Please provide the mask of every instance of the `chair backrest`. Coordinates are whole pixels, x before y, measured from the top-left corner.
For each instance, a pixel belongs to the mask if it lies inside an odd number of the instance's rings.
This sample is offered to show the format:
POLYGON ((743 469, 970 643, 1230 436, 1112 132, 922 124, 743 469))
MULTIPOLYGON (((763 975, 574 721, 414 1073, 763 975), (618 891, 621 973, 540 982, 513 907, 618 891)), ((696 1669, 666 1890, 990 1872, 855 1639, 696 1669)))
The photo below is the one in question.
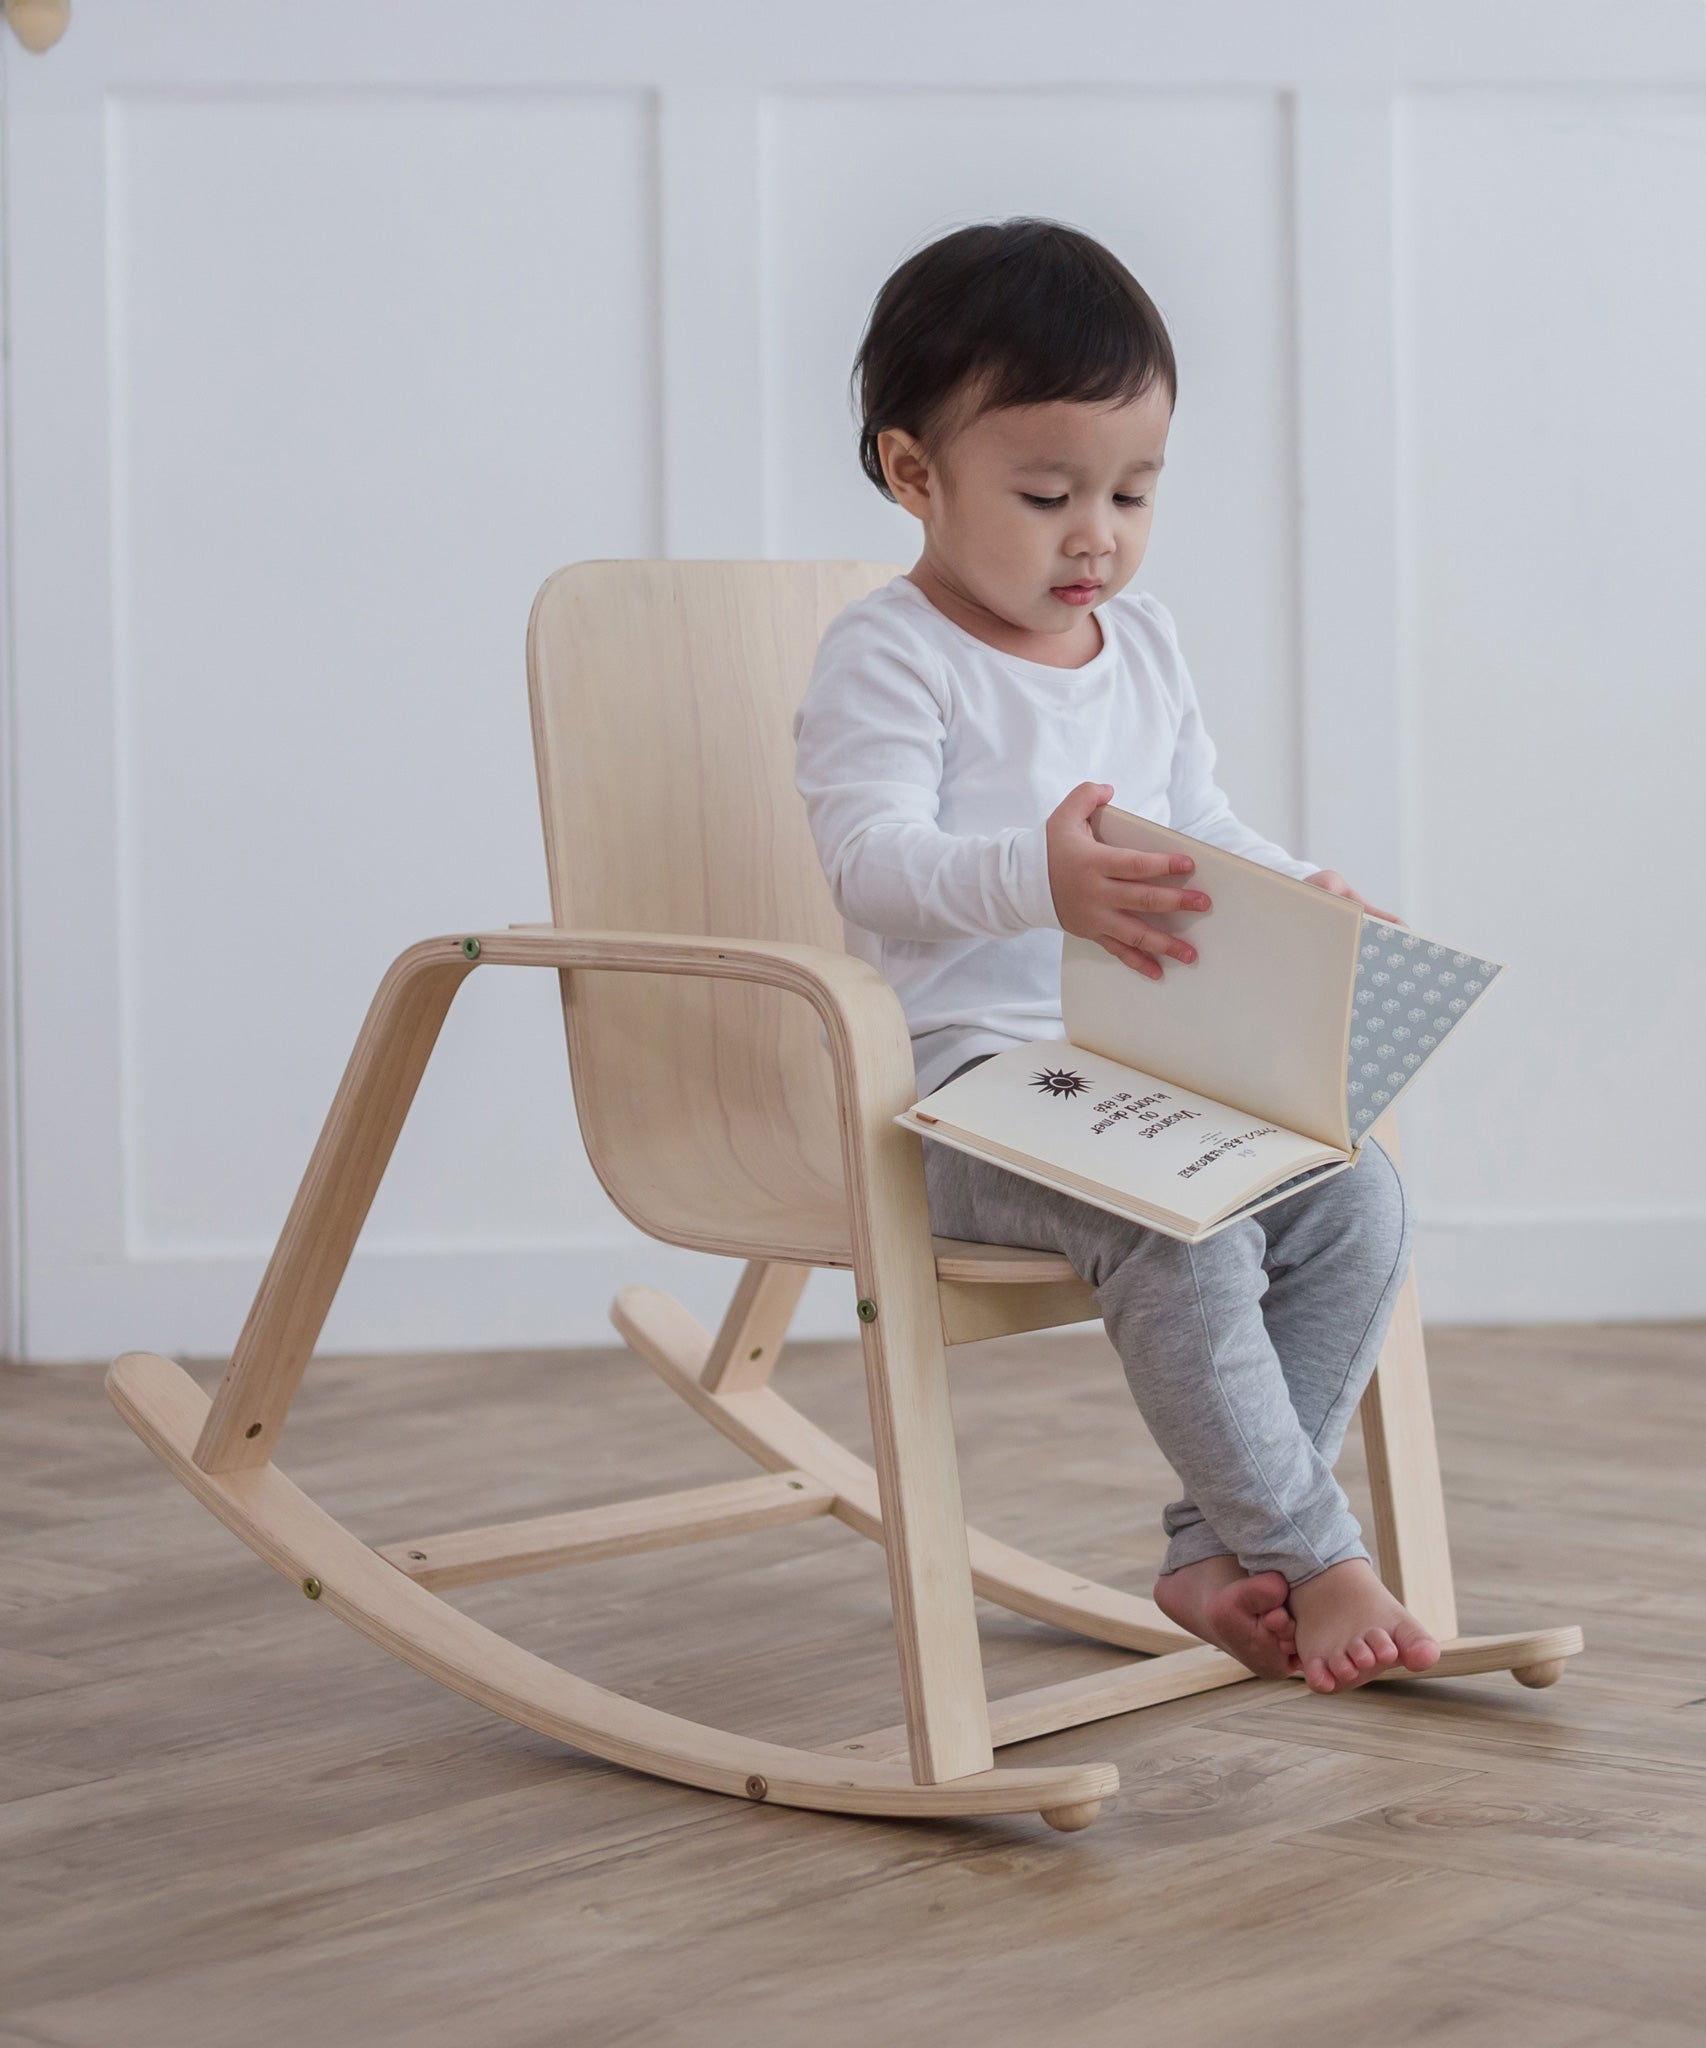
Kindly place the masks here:
MULTIPOLYGON (((790 940, 841 949, 843 937, 793 780, 792 720, 824 628, 840 609, 900 572, 894 564, 855 562, 599 560, 572 564, 549 578, 536 599, 527 637, 529 691, 554 923, 565 927, 790 940)), ((670 1241, 739 1256, 785 1255, 844 1265, 850 1256, 832 1075, 815 1014, 802 999, 754 985, 687 976, 575 971, 561 978, 576 1109, 590 1160, 610 1197, 644 1231, 670 1241)))

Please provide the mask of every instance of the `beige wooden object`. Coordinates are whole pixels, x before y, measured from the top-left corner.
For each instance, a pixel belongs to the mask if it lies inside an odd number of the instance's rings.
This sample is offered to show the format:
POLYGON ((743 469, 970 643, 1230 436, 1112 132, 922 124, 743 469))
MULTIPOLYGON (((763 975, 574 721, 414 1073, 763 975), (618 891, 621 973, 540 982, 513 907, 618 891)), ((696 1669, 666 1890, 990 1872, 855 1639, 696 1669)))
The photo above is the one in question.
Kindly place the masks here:
MULTIPOLYGON (((1148 1599, 1088 1581, 965 1525, 945 1372, 948 1345, 1094 1317, 1092 1294, 1061 1257, 931 1237, 919 1140, 891 1120, 915 1095, 910 1039, 898 998, 872 968, 848 955, 793 785, 790 718, 828 619, 896 571, 878 563, 595 561, 564 568, 540 590, 528 631, 528 673, 553 922, 426 939, 402 951, 382 979, 223 1380, 210 1403, 170 1360, 127 1352, 110 1369, 109 1393, 139 1435, 213 1513, 323 1605, 422 1671, 526 1725, 625 1765, 751 1798, 852 1812, 926 1815, 1036 1812, 1062 1831, 1086 1826, 1118 1779, 1108 1764, 992 1769, 994 1747, 1254 1675, 1172 1625, 1148 1599), (306 1499, 272 1462, 283 1426, 450 1005, 469 973, 494 966, 555 970, 581 1134, 600 1182, 623 1213, 656 1238, 746 1262, 716 1335, 656 1289, 621 1288, 611 1318, 632 1347, 694 1410, 775 1476, 368 1548, 306 1499), (473 1624, 434 1590, 827 1514, 884 1545, 905 1713, 901 1726, 817 1751, 784 1748, 656 1712, 559 1671, 473 1624), (857 1287, 875 1461, 868 1464, 816 1426, 769 1384, 789 1320, 813 1266, 851 1267, 857 1287), (1139 1663, 1003 1701, 986 1700, 972 1596, 1143 1655, 1139 1663)), ((1439 1674, 1512 1668, 1526 1684, 1550 1683, 1582 1644, 1578 1629, 1457 1639, 1439 1474, 1412 1281, 1364 1406, 1382 1569, 1446 1642, 1439 1674)))
POLYGON ((33 53, 41 53, 52 47, 65 33, 70 21, 70 0, 4 0, 4 16, 25 49, 33 53))

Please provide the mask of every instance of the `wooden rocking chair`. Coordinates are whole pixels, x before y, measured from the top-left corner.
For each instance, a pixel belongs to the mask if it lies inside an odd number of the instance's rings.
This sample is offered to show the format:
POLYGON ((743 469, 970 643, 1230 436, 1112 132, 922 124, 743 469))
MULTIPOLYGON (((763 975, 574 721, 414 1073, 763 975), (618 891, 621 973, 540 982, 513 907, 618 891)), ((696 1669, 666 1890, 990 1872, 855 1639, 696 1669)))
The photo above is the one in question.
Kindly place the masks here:
MULTIPOLYGON (((916 1095, 908 1029, 897 996, 869 966, 848 955, 792 779, 791 717, 827 621, 898 570, 869 562, 578 562, 544 584, 529 623, 528 674, 554 923, 425 939, 398 955, 381 982, 222 1383, 212 1401, 168 1358, 130 1351, 110 1367, 108 1393, 138 1435, 208 1509, 311 1598, 427 1675, 530 1728, 618 1763, 725 1794, 851 1813, 942 1817, 1034 1812, 1060 1830, 1085 1826, 1118 1783, 1110 1763, 994 1767, 992 1748, 1253 1676, 1242 1664, 1173 1627, 1151 1602, 1040 1561, 964 1524, 950 1413, 944 1345, 1095 1318, 1090 1290, 1054 1255, 931 1238, 919 1140, 890 1121, 916 1095), (287 1415, 452 999, 471 973, 510 966, 557 971, 579 1124, 597 1176, 622 1213, 659 1240, 748 1261, 717 1333, 650 1286, 623 1287, 610 1312, 626 1342, 698 1413, 756 1460, 764 1476, 662 1497, 368 1547, 304 1495, 272 1461, 287 1415), (886 1548, 906 1721, 819 1752, 738 1736, 624 1699, 527 1653, 447 1604, 439 1589, 827 1514, 886 1548), (853 1269, 875 1445, 874 1469, 816 1426, 769 1384, 801 1287, 815 1266, 853 1269), (985 1698, 972 1597, 1140 1654, 1114 1669, 991 1702, 985 1698)), ((1578 1628, 1459 1638, 1414 1281, 1410 1281, 1361 1410, 1384 1579, 1445 1644, 1438 1676, 1509 1669, 1526 1685, 1550 1685, 1583 1642, 1578 1628)))

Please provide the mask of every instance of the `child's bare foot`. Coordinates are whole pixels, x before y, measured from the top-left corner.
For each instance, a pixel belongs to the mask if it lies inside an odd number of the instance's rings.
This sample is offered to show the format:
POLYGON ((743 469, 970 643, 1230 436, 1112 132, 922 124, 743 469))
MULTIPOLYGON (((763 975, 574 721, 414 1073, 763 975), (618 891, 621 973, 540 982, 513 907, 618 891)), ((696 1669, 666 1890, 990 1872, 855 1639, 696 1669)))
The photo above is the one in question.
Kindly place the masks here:
POLYGON ((1155 1603, 1180 1627, 1227 1652, 1259 1675, 1278 1678, 1296 1674, 1301 1669, 1295 1651, 1293 1619, 1285 1605, 1288 1588, 1284 1575, 1276 1570, 1248 1575, 1233 1554, 1218 1554, 1159 1577, 1154 1588, 1155 1603))
POLYGON ((1365 1559, 1348 1559, 1290 1587, 1290 1603, 1296 1626, 1296 1654, 1309 1687, 1323 1693, 1352 1688, 1399 1663, 1410 1672, 1423 1672, 1439 1660, 1441 1646, 1391 1593, 1365 1559))

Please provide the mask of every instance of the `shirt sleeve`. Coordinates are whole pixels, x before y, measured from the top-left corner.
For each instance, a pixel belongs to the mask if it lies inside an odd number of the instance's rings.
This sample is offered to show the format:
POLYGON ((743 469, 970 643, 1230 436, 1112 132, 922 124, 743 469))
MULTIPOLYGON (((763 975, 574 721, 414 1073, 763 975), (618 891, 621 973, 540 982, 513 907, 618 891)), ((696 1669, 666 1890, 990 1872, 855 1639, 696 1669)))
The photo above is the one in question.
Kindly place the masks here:
POLYGON ((1171 682, 1177 691, 1180 718, 1169 782, 1169 816, 1173 828, 1299 879, 1317 871, 1318 864, 1296 857, 1242 822, 1232 811, 1227 795, 1215 780, 1216 748, 1205 727, 1194 686, 1180 650, 1171 614, 1157 600, 1148 601, 1160 628, 1171 682))
POLYGON ((874 636, 836 633, 833 620, 819 648, 810 683, 793 720, 797 785, 837 911, 852 924, 887 938, 933 941, 970 936, 1013 936, 1038 927, 1060 928, 1048 876, 1046 825, 1013 826, 988 835, 953 835, 938 827, 939 797, 949 712, 941 684, 930 676, 928 662, 874 636))

